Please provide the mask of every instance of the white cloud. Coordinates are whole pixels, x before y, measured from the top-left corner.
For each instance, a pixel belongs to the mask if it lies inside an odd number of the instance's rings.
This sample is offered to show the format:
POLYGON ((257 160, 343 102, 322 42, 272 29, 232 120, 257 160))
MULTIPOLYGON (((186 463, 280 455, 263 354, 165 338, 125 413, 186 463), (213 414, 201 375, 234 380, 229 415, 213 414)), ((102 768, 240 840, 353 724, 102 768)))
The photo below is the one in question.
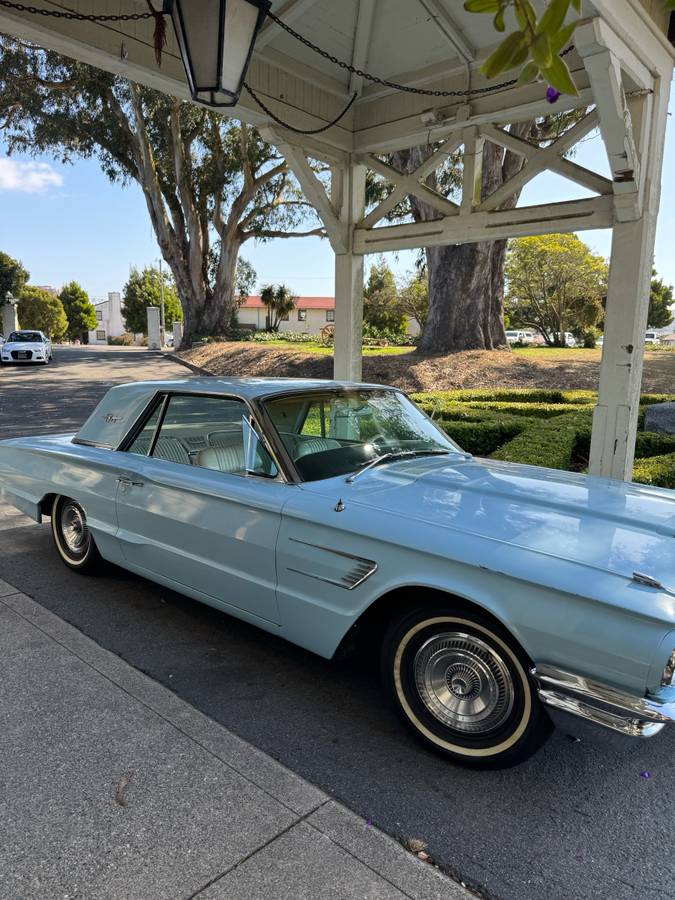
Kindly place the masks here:
POLYGON ((0 190, 6 190, 30 193, 39 193, 55 187, 60 187, 63 183, 63 178, 50 164, 42 162, 23 162, 8 158, 0 158, 0 190))

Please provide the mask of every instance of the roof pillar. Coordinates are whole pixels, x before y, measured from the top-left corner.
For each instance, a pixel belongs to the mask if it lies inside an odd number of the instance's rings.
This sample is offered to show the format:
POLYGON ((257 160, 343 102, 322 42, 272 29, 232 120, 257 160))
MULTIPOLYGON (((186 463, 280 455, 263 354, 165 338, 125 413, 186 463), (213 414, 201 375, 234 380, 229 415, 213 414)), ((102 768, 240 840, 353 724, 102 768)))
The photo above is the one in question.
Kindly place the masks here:
POLYGON ((642 374, 655 236, 661 186, 661 176, 671 72, 666 72, 654 79, 649 128, 641 155, 643 190, 640 216, 632 221, 619 221, 614 224, 598 403, 594 412, 589 470, 592 474, 623 480, 631 480, 632 476, 642 374))
POLYGON ((362 376, 362 350, 364 255, 353 252, 353 239, 356 222, 363 218, 365 206, 365 189, 366 167, 350 160, 346 165, 332 169, 332 195, 346 239, 347 252, 335 252, 335 321, 334 378, 342 380, 360 381, 362 376))

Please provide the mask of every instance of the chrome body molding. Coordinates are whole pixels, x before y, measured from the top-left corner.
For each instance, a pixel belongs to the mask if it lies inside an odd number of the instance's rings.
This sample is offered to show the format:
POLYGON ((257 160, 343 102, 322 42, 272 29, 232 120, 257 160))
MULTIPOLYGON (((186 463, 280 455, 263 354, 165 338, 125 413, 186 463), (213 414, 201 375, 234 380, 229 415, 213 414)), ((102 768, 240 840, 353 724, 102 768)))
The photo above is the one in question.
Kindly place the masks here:
POLYGON ((329 553, 354 562, 353 566, 346 572, 338 578, 334 578, 295 568, 287 567, 288 571, 343 588, 349 590, 353 590, 362 584, 378 570, 378 564, 371 560, 325 546, 305 541, 297 538, 291 537, 289 541, 329 553))
POLYGON ((666 724, 675 723, 675 688, 669 686, 658 693, 637 697, 579 675, 545 664, 539 664, 530 671, 537 686, 538 696, 544 704, 571 714, 631 737, 650 737, 661 731, 666 724))

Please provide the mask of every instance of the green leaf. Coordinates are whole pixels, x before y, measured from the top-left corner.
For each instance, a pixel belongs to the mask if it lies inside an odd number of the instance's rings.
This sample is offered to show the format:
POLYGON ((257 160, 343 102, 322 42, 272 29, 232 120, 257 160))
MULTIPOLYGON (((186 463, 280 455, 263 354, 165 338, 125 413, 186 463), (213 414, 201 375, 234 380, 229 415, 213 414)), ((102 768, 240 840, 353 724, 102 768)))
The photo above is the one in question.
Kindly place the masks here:
POLYGON ((527 26, 531 26, 532 30, 536 30, 537 20, 536 12, 530 0, 515 0, 515 8, 517 13, 520 8, 527 26))
POLYGON ((486 60, 480 69, 487 78, 491 78, 500 73, 508 69, 512 66, 512 59, 521 49, 526 43, 525 36, 522 31, 516 31, 507 36, 486 60))
POLYGON ((550 66, 542 69, 542 76, 553 87, 562 93, 574 96, 578 96, 578 91, 566 63, 559 56, 555 56, 550 66))
POLYGON ((528 59, 529 53, 529 48, 525 42, 521 49, 515 53, 511 60, 510 67, 514 68, 521 65, 528 59))
POLYGON ((550 41, 552 54, 558 54, 563 50, 569 42, 578 24, 578 20, 561 29, 550 41))
POLYGON ((556 34, 563 24, 567 14, 570 4, 570 0, 551 0, 547 8, 539 22, 538 29, 538 33, 546 33, 551 39, 556 34))
POLYGON ((464 4, 464 9, 469 12, 478 13, 497 13, 500 9, 501 3, 497 0, 467 0, 464 4))
POLYGON ((534 82, 538 77, 540 73, 538 65, 533 61, 531 61, 523 68, 518 78, 518 85, 525 85, 534 82))
POLYGON ((505 20, 504 22, 505 7, 502 7, 495 16, 493 21, 495 29, 500 32, 505 32, 505 20))
POLYGON ((576 12, 580 14, 581 14, 582 4, 581 0, 572 0, 572 5, 576 12))
POLYGON ((549 67, 552 63, 553 59, 553 55, 551 50, 551 46, 548 35, 542 33, 537 35, 532 43, 530 48, 532 57, 542 69, 549 67))

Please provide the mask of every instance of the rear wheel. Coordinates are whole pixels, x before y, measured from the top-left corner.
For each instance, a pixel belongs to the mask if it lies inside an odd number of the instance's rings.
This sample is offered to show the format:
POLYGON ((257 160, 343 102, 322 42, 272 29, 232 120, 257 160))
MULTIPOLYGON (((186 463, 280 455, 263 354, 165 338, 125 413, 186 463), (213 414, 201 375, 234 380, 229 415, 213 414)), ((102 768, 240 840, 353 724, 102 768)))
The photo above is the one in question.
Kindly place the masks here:
POLYGON ((86 513, 81 505, 71 498, 59 496, 54 501, 51 513, 51 524, 54 541, 59 554, 66 565, 70 568, 81 572, 92 573, 100 569, 103 561, 97 549, 92 535, 87 523, 86 513))
POLYGON ((478 612, 457 612, 450 609, 423 608, 405 614, 391 624, 385 636, 382 649, 382 675, 386 689, 404 721, 426 745, 464 765, 482 768, 505 768, 521 762, 537 750, 550 734, 552 725, 538 698, 528 674, 528 662, 526 656, 505 630, 478 612))

